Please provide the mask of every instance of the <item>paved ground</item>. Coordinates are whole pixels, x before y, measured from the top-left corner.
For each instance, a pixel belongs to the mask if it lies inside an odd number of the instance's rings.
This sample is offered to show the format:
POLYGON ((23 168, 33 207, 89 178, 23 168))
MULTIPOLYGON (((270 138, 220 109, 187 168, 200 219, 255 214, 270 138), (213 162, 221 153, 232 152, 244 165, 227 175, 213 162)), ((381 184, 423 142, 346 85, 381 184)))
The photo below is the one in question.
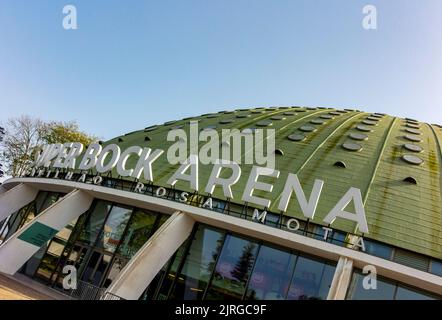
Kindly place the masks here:
POLYGON ((8 277, 4 275, 0 274, 0 300, 53 300, 54 298, 44 293, 38 291, 26 285, 15 279, 8 277))

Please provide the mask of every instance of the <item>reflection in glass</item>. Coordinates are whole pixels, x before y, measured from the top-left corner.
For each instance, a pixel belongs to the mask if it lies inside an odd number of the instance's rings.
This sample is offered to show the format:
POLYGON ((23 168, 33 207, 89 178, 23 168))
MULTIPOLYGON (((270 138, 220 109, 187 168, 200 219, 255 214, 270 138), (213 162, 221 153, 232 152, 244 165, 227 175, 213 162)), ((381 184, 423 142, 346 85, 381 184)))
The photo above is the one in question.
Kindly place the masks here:
POLYGON ((350 287, 348 292, 347 299, 354 300, 393 300, 396 286, 392 283, 377 277, 377 289, 364 289, 363 284, 364 275, 359 272, 354 272, 353 275, 350 287))
POLYGON ((151 212, 147 212, 140 210, 136 210, 133 214, 130 222, 123 242, 119 248, 118 253, 130 258, 141 248, 151 235, 156 221, 159 214, 151 212))
POLYGON ((108 216, 104 225, 103 231, 100 236, 100 240, 96 246, 104 249, 109 252, 114 252, 118 246, 132 212, 132 209, 117 206, 113 206, 108 216))
POLYGON ((286 294, 295 263, 296 257, 288 252, 262 245, 254 269, 251 276, 246 296, 246 299, 253 300, 280 300, 285 299, 286 294))
POLYGON ((94 245, 97 237, 103 225, 104 221, 111 206, 110 202, 101 201, 97 201, 92 212, 90 213, 89 218, 86 223, 82 229, 79 239, 80 241, 89 245, 94 245))
POLYGON ((186 300, 201 300, 210 277, 215 265, 216 260, 222 245, 223 237, 223 233, 213 229, 202 226, 199 226, 190 248, 181 272, 176 282, 175 288, 170 297, 171 299, 186 300))
POLYGON ((396 295, 395 298, 397 300, 435 300, 435 298, 416 289, 407 288, 399 285, 397 289, 396 295))
POLYGON ((313 300, 326 299, 327 297, 328 289, 331 284, 333 273, 335 268, 331 266, 327 266, 324 262, 320 262, 309 258, 300 256, 297 261, 291 285, 288 292, 287 297, 288 300, 313 300))
POLYGON ((241 299, 245 291, 247 282, 256 257, 258 245, 254 242, 230 235, 227 235, 225 244, 215 270, 212 282, 207 294, 206 300, 220 300, 225 299, 229 300, 236 299, 241 299))
POLYGON ((127 263, 128 261, 127 259, 117 258, 115 258, 105 280, 103 284, 103 287, 108 288, 117 277, 118 275, 127 263))

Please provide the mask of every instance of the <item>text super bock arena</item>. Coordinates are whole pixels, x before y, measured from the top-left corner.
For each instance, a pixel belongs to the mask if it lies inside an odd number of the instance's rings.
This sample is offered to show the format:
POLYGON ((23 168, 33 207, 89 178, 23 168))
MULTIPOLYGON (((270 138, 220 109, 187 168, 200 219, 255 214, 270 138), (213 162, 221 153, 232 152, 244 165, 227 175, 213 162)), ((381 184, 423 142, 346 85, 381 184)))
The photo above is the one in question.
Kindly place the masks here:
POLYGON ((291 107, 276 107, 224 111, 155 125, 108 140, 84 145, 78 141, 45 145, 33 161, 32 167, 22 176, 8 179, 1 185, 0 204, 0 272, 54 295, 76 299, 155 300, 273 300, 440 299, 442 295, 442 203, 441 184, 442 130, 440 126, 382 114, 346 109, 291 107))

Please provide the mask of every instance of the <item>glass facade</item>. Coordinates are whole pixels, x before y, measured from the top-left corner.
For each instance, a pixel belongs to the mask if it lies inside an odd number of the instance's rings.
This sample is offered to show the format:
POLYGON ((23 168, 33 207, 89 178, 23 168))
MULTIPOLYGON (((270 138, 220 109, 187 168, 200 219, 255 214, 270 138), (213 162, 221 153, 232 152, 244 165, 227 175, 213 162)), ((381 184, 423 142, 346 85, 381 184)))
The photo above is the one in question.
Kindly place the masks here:
POLYGON ((15 213, 8 217, 3 223, 0 228, 0 243, 6 241, 12 235, 49 207, 65 194, 59 193, 42 191, 37 194, 35 199, 30 203, 19 210, 15 213))
POLYGON ((62 270, 65 265, 74 265, 77 270, 78 279, 98 287, 107 287, 112 283, 129 260, 161 225, 168 217, 167 215, 112 203, 106 201, 96 200, 88 211, 72 222, 59 232, 29 260, 21 270, 25 274, 56 288, 62 289, 62 270))
MULTIPOLYGON (((140 298, 146 300, 291 300, 326 299, 333 277, 336 263, 307 255, 213 227, 197 223, 192 234, 163 267, 140 298)), ((62 288, 62 270, 65 265, 75 265, 78 272, 78 279, 98 287, 108 287, 116 278, 127 263, 166 220, 170 216, 107 201, 95 200, 88 212, 71 222, 29 259, 20 272, 56 288, 62 288)), ((377 277, 377 290, 366 290, 363 286, 364 275, 356 269, 347 293, 347 299, 376 299, 380 300, 405 299, 441 299, 434 295, 382 277, 377 277)), ((0 241, 5 240, 58 200, 63 194, 41 191, 32 202, 0 223, 0 241)), ((413 262, 413 268, 420 263, 433 274, 442 275, 442 263, 438 260, 428 259, 428 265, 421 262, 418 255, 411 255, 381 243, 367 239, 365 243, 366 253, 407 265, 413 262)), ((300 221, 299 234, 309 234, 318 239, 324 239, 324 228, 300 221)), ((346 234, 335 230, 329 233, 326 241, 338 245, 346 243, 346 234)), ((280 216, 270 214, 267 224, 278 224, 280 216)), ((253 209, 246 207, 240 215, 250 218, 253 209)), ((223 202, 216 202, 219 211, 225 210, 223 202)))
POLYGON ((308 256, 283 248, 263 243, 255 239, 247 238, 205 225, 197 224, 194 229, 192 235, 163 268, 140 299, 177 300, 289 300, 326 299, 334 275, 335 263, 308 256))
POLYGON ((419 289, 410 287, 406 285, 383 277, 377 276, 375 289, 364 289, 364 279, 367 275, 362 273, 361 270, 354 271, 347 295, 347 300, 433 300, 441 298, 419 289))

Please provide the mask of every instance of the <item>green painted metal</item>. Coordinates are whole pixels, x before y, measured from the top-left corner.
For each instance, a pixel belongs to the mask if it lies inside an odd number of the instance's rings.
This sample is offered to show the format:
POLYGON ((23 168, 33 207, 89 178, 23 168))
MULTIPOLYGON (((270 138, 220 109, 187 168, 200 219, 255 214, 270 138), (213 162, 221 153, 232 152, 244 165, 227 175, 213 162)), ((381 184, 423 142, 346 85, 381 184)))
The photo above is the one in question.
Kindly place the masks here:
MULTIPOLYGON (((216 124, 218 133, 225 128, 255 128, 258 121, 267 120, 273 121, 271 128, 276 130, 276 147, 283 151, 284 156, 276 156, 276 167, 281 173, 279 179, 261 179, 274 184, 272 195, 256 191, 255 195, 273 200, 269 211, 277 212, 277 199, 282 190, 288 173, 297 173, 307 196, 309 195, 315 179, 322 179, 325 183, 316 213, 315 222, 323 225, 322 220, 350 187, 360 188, 365 204, 366 214, 370 232, 366 237, 436 258, 442 259, 442 238, 441 149, 442 131, 440 127, 419 123, 422 141, 418 143, 405 140, 406 120, 386 115, 379 119, 376 126, 365 125, 373 132, 365 132, 369 138, 364 141, 355 141, 348 136, 352 133, 362 133, 355 128, 371 114, 358 111, 349 111, 325 120, 325 124, 312 124, 310 121, 337 109, 308 109, 297 107, 286 108, 238 110, 232 113, 220 112, 215 117, 204 115, 159 126, 148 132, 142 130, 109 140, 103 144, 116 143, 123 149, 133 145, 166 150, 174 143, 166 141, 168 130, 180 124, 186 131, 189 127, 189 121, 196 120, 201 128, 216 124), (287 138, 290 134, 303 132, 298 129, 307 124, 317 128, 315 132, 304 132, 306 139, 302 141, 292 141, 287 138), (409 164, 400 158, 405 154, 414 154, 423 159, 424 163, 419 166, 409 164), (358 152, 347 151, 342 146, 345 142, 356 142, 364 148, 358 152), (416 143, 425 150, 418 154, 407 150, 402 146, 406 143, 416 143), (294 115, 285 115, 281 120, 270 120, 272 116, 282 115, 286 112, 294 112, 294 115), (407 177, 415 178, 417 185, 403 180, 407 177), (339 161, 346 163, 346 168, 334 166, 339 161), (250 117, 237 118, 236 115, 250 115, 250 117), (221 125, 222 120, 235 120, 221 125), (257 110, 265 113, 252 113, 257 110), (146 135, 151 140, 145 141, 146 135)), ((177 169, 179 165, 171 166, 164 155, 153 164, 156 185, 168 186, 166 181, 177 169)), ((242 165, 242 178, 232 189, 236 197, 232 201, 242 205, 241 198, 252 165, 242 165)), ((200 190, 202 194, 212 168, 210 165, 200 165, 200 190)), ((355 232, 355 226, 352 222, 338 219, 332 226, 346 232, 355 232)), ((289 204, 288 215, 305 220, 297 202, 294 198, 289 204)), ((188 183, 178 182, 176 188, 185 191, 190 191, 188 183)), ((224 199, 220 189, 216 187, 213 197, 224 199)), ((127 167, 133 167, 137 160, 134 156, 128 160, 127 167)), ((351 204, 347 210, 353 210, 351 204)))

